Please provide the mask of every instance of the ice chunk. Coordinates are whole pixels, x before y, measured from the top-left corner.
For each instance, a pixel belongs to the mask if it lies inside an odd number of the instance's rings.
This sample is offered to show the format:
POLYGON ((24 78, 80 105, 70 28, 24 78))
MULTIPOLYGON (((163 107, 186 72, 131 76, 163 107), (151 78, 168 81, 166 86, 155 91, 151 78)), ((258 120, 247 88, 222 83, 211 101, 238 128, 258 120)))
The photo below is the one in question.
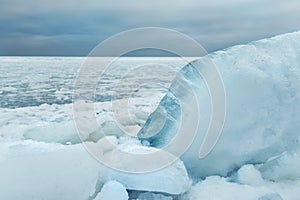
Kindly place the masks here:
MULTIPOLYGON (((267 161, 270 157, 278 155, 285 151, 293 151, 299 147, 300 136, 299 132, 300 126, 300 80, 300 32, 296 32, 254 42, 247 45, 241 45, 217 52, 188 64, 180 72, 179 77, 184 77, 185 82, 189 84, 197 98, 200 109, 200 117, 197 135, 192 145, 181 157, 185 164, 191 176, 203 177, 216 174, 225 175, 247 163, 261 163, 267 161), (203 159, 199 159, 199 151, 209 125, 212 112, 211 99, 205 81, 195 68, 205 66, 207 59, 211 59, 218 68, 224 83, 226 94, 226 118, 222 134, 213 151, 203 159)), ((169 91, 161 101, 157 109, 152 113, 139 133, 140 138, 148 141, 152 147, 166 147, 176 135, 182 123, 187 121, 186 117, 194 115, 195 111, 187 113, 181 113, 181 105, 194 105, 186 86, 182 86, 181 79, 177 77, 170 87, 169 91)), ((190 134, 194 129, 186 127, 184 134, 190 134)))
MULTIPOLYGON (((160 192, 177 195, 185 192, 189 190, 191 186, 191 182, 188 175, 184 165, 181 160, 177 160, 176 162, 157 171, 145 173, 131 173, 121 172, 107 168, 105 172, 103 171, 102 175, 101 180, 115 180, 123 184, 127 189, 132 190, 145 191, 160 192), (106 175, 109 174, 109 176, 106 175)), ((137 153, 141 153, 141 154, 155 151, 157 149, 150 147, 143 146, 136 140, 128 140, 121 143, 118 147, 123 150, 127 152, 137 153)), ((130 161, 132 160, 125 160, 121 157, 117 157, 106 150, 106 156, 116 160, 122 164, 128 167, 134 167, 142 164, 130 161)))
POLYGON ((225 178, 217 177, 219 176, 215 176, 211 177, 208 177, 208 178, 192 187, 191 191, 187 194, 188 199, 199 200, 205 199, 220 200, 242 199, 245 200, 256 200, 261 197, 267 194, 273 193, 275 193, 270 190, 266 188, 260 187, 254 187, 246 185, 241 185, 236 183, 228 182, 225 178))
POLYGON ((105 183, 100 192, 96 197, 94 200, 128 200, 128 194, 125 187, 123 185, 116 181, 110 181, 106 183, 105 183))
MULTIPOLYGON (((267 187, 273 191, 273 193, 278 193, 282 199, 286 200, 298 200, 300 195, 300 190, 299 192, 300 184, 300 179, 296 180, 292 180, 294 181, 288 180, 284 180, 275 182, 271 181, 272 182, 265 182, 267 183, 263 186, 267 187)), ((271 192, 270 195, 272 194, 271 192)))
POLYGON ((237 175, 238 180, 240 183, 249 185, 258 186, 264 184, 264 181, 259 171, 252 165, 245 165, 238 170, 237 175))
MULTIPOLYGON (((71 199, 76 200, 87 199, 95 196, 99 191, 100 186, 109 181, 114 180, 122 184, 128 189, 142 191, 147 191, 160 192, 172 194, 178 194, 183 193, 189 190, 191 185, 188 175, 183 163, 179 160, 171 165, 157 171, 142 174, 126 173, 114 170, 96 161, 84 148, 82 144, 72 145, 64 145, 60 144, 31 141, 17 141, 11 142, 1 143, 0 164, 0 199, 71 199)), ((118 144, 118 148, 133 152, 146 152, 155 149, 149 147, 141 146, 137 140, 123 141, 119 141, 115 138, 111 136, 110 141, 118 144)), ((129 165, 133 166, 137 164, 119 159, 120 164, 129 165)), ((111 156, 108 152, 107 156, 111 156)))
POLYGON ((208 177, 205 180, 198 183, 193 187, 183 199, 191 199, 195 200, 199 199, 214 199, 218 200, 239 199, 247 199, 251 200, 266 199, 266 200, 270 199, 279 200, 283 199, 294 200, 298 200, 300 192, 299 190, 300 184, 300 180, 292 181, 273 182, 265 181, 260 185, 246 185, 233 182, 232 178, 223 178, 216 176, 208 177))
POLYGON ((94 189, 98 178, 98 174, 101 167, 83 148, 82 145, 72 145, 48 144, 40 142, 35 142, 26 141, 22 142, 17 142, 7 145, 7 152, 4 159, 0 159, 0 199, 12 199, 16 200, 31 199, 86 199, 94 193, 94 189))
POLYGON ((264 164, 259 168, 264 178, 270 180, 274 181, 291 180, 296 180, 300 178, 300 151, 296 151, 298 152, 284 153, 282 155, 270 160, 264 164))
POLYGON ((65 144, 65 143, 69 142, 73 144, 76 144, 81 142, 76 129, 75 122, 72 120, 68 121, 60 122, 54 122, 47 125, 45 125, 34 127, 30 129, 24 133, 24 137, 25 139, 29 139, 51 143, 52 142, 61 143, 65 144))

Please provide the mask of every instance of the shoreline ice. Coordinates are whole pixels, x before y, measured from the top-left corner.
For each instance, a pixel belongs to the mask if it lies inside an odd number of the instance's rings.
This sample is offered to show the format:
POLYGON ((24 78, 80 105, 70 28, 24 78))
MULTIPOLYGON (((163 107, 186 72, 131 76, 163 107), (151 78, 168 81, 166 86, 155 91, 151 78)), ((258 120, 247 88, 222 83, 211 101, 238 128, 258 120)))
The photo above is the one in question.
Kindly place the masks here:
MULTIPOLYGON (((73 120, 71 104, 42 104, 38 106, 30 106, 18 108, 0 108, 0 199, 90 199, 102 199, 101 195, 111 195, 110 192, 122 191, 119 198, 127 199, 125 187, 129 198, 133 196, 143 199, 152 198, 189 200, 211 199, 226 200, 230 199, 269 200, 298 200, 300 183, 300 148, 299 144, 300 136, 300 118, 298 112, 300 108, 300 32, 296 32, 233 47, 208 55, 221 70, 227 91, 229 111, 228 115, 229 121, 217 145, 208 157, 201 161, 195 160, 199 151, 199 144, 194 146, 180 159, 172 165, 160 171, 151 174, 135 175, 117 172, 98 163, 84 148, 79 140, 73 120), (255 106, 247 109, 247 104, 255 106), (231 94, 240 93, 239 97, 231 94), (249 85, 242 85, 243 81, 249 85)), ((149 140, 150 147, 141 145, 137 139, 124 140, 118 127, 114 122, 113 115, 109 102, 97 102, 95 106, 95 115, 99 124, 107 135, 120 143, 120 148, 129 148, 133 151, 147 151, 151 148, 158 148, 149 140)), ((146 98, 135 95, 136 104, 131 104, 130 111, 132 121, 124 124, 134 133, 138 132, 144 125, 149 114, 154 111, 162 96, 161 91, 157 91, 156 95, 146 98)), ((173 136, 167 131, 155 139, 161 139, 160 144, 164 144, 165 138, 173 136)), ((204 95, 201 99, 204 107, 208 104, 208 96, 204 95)), ((10 86, 5 88, 8 93, 14 88, 10 86)), ((209 109, 203 110, 209 113, 209 109)))

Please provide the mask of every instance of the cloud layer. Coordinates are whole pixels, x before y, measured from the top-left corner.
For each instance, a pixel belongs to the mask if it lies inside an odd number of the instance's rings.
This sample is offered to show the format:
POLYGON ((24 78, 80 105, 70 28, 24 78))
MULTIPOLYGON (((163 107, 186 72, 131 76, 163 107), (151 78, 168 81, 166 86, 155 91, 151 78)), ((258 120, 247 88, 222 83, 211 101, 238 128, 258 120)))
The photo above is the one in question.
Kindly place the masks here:
POLYGON ((135 0, 118 1, 114 0, 106 1, 92 0, 88 1, 78 0, 55 0, 51 1, 37 0, 0 0, 0 55, 87 55, 97 44, 113 34, 133 28, 151 26, 170 28, 184 33, 194 38, 210 52, 215 50, 222 49, 235 44, 245 43, 254 40, 282 33, 295 31, 300 29, 300 1, 296 0, 285 1, 275 0, 223 0, 219 1, 215 0, 206 1, 192 0, 169 0, 157 1, 135 0))

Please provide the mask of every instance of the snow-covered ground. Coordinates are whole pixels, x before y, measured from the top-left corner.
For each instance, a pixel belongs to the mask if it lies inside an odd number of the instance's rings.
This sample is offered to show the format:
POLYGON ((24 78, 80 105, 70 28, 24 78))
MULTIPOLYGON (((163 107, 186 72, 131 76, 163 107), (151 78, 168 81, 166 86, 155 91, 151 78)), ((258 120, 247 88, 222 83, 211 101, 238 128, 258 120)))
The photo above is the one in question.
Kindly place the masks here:
MULTIPOLYGON (((134 174, 116 171, 98 162, 86 150, 76 131, 76 126, 73 120, 72 92, 75 75, 85 58, 7 57, 0 57, 0 78, 1 82, 0 95, 0 199, 80 199, 142 199, 146 200, 155 199, 191 199, 226 200, 230 199, 261 200, 298 200, 300 195, 300 132, 300 102, 300 31, 267 39, 213 53, 209 57, 219 69, 223 79, 227 97, 227 116, 222 134, 213 151, 204 159, 198 160, 199 146, 203 133, 199 132, 194 144, 180 159, 161 170, 143 174, 134 174)), ((141 128, 147 133, 152 127, 143 127, 148 117, 156 108, 160 104, 166 107, 166 103, 160 102, 178 71, 184 64, 182 60, 171 58, 128 58, 116 63, 115 71, 110 72, 101 83, 95 95, 95 115, 98 124, 109 140, 122 150, 139 153, 156 151, 175 134, 173 128, 168 127, 159 132, 155 139, 141 141, 134 137, 123 135, 121 129, 115 119, 115 111, 110 100, 113 99, 115 105, 124 105, 122 101, 128 101, 128 118, 122 114, 117 117, 120 122, 131 135, 137 134, 141 128), (131 66, 144 65, 153 66, 157 63, 172 66, 175 73, 162 73, 158 75, 159 71, 142 69, 136 77, 129 71, 131 66), (158 82, 162 88, 142 84, 143 72, 153 82, 158 82), (114 87, 125 73, 129 81, 116 90, 114 87)), ((204 107, 210 103, 205 94, 197 93, 204 107)), ((120 159, 120 164, 133 166, 138 164, 120 159)), ((93 145, 101 144, 100 139, 97 143, 89 141, 84 142, 93 145)), ((180 116, 171 122, 176 125, 180 116)), ((196 85, 192 77, 189 83, 196 85)), ((182 95, 178 98, 183 98, 185 91, 180 91, 182 95)))

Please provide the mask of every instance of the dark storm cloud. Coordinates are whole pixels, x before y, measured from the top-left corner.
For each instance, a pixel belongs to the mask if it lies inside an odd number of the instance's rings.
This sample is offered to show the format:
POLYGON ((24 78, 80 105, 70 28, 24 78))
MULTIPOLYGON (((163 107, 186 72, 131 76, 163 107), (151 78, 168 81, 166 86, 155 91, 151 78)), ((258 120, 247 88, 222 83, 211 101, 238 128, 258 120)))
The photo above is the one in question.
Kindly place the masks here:
POLYGON ((118 1, 114 0, 106 1, 92 0, 88 1, 78 0, 55 0, 51 1, 33 0, 0 0, 0 55, 87 55, 90 50, 103 40, 112 35, 128 29, 146 26, 154 26, 170 28, 183 32, 196 39, 209 51, 225 48, 232 45, 246 42, 282 33, 300 30, 300 1, 296 0, 285 1, 273 0, 226 0, 219 1, 215 0, 205 1, 194 0, 180 1, 169 0, 157 1, 135 0, 118 1))

